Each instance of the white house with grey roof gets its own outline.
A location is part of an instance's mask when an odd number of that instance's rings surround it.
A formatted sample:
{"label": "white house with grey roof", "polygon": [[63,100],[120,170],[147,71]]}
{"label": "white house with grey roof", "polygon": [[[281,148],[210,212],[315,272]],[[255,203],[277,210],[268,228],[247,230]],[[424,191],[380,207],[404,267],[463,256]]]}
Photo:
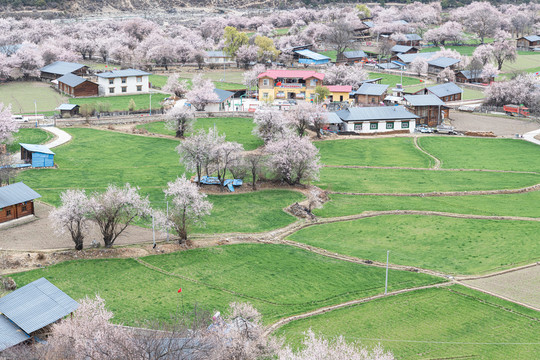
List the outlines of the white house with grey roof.
{"label": "white house with grey roof", "polygon": [[206,51],[205,62],[207,64],[228,64],[233,62],[233,61],[232,57],[228,55],[223,51]]}
{"label": "white house with grey roof", "polygon": [[150,73],[136,69],[126,69],[122,70],[115,70],[96,74],[98,81],[100,96],[111,96],[137,94],[145,94],[149,93],[149,77]]}
{"label": "white house with grey roof", "polygon": [[419,117],[410,112],[403,106],[387,106],[383,107],[355,107],[335,112],[335,116],[331,117],[333,125],[337,122],[338,117],[342,123],[338,125],[342,131],[346,132],[367,133],[381,133],[395,131],[400,131],[413,132],[416,125],[416,119]]}

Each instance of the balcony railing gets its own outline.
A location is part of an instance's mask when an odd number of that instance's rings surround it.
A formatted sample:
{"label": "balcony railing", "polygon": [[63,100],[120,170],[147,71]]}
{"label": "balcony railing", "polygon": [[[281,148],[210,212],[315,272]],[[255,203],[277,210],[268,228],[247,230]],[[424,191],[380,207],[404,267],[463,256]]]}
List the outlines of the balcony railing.
{"label": "balcony railing", "polygon": [[305,87],[305,84],[301,83],[283,83],[280,85],[276,85],[276,87],[285,88],[301,88]]}

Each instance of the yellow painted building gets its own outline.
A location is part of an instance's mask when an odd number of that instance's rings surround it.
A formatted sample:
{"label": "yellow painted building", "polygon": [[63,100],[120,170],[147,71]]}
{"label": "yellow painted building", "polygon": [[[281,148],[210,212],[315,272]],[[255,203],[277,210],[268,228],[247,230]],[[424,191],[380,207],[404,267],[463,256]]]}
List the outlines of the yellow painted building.
{"label": "yellow painted building", "polygon": [[324,77],[324,74],[313,71],[305,70],[286,70],[270,69],[258,75],[259,83],[259,100],[270,102],[277,99],[288,100],[308,100],[315,99],[314,93],[317,86],[322,86]]}

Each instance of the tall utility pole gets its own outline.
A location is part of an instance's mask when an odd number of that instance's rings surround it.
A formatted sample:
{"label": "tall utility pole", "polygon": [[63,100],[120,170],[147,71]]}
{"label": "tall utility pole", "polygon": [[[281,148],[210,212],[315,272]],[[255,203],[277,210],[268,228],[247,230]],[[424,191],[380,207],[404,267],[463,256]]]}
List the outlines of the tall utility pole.
{"label": "tall utility pole", "polygon": [[152,115],[152,104],[151,102],[152,94],[150,91],[149,95],[150,99],[150,103],[149,104],[150,108],[149,115]]}
{"label": "tall utility pole", "polygon": [[387,254],[387,258],[386,271],[385,288],[385,293],[383,294],[387,295],[388,278],[389,261],[389,252],[390,252],[388,249]]}

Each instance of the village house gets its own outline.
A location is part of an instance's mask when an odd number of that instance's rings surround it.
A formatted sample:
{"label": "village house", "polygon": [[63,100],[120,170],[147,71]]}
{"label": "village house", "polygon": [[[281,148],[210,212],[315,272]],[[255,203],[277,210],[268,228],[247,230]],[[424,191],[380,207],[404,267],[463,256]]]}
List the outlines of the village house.
{"label": "village house", "polygon": [[88,80],[82,77],[69,73],[67,74],[62,76],[56,80],[58,83],[58,90],[63,93],[69,96],[74,97],[85,97],[98,96],[99,92],[99,86],[95,83]]}
{"label": "village house", "polygon": [[234,92],[224,90],[215,88],[214,91],[218,96],[218,100],[209,104],[205,106],[205,111],[211,112],[226,111],[231,111],[232,103],[232,99],[234,95]]}
{"label": "village house", "polygon": [[390,61],[392,62],[383,63],[379,63],[375,66],[379,69],[388,70],[396,70],[404,68],[404,66],[400,63],[396,61]]}
{"label": "village house", "polygon": [[438,74],[445,69],[448,68],[455,70],[455,69],[460,61],[459,59],[445,57],[441,57],[436,59],[428,61],[428,73],[431,74]]}
{"label": "village house", "polygon": [[206,55],[204,59],[205,63],[210,65],[211,64],[216,64],[225,65],[229,64],[234,63],[231,56],[227,55],[224,51],[206,51]]}
{"label": "village house", "polygon": [[258,75],[259,83],[258,82],[259,92],[259,100],[271,101],[277,99],[284,99],[288,100],[292,99],[305,100],[309,100],[314,99],[315,87],[323,85],[324,74],[309,70],[286,70],[270,69]]}
{"label": "village house", "polygon": [[1,187],[0,188],[0,223],[5,222],[34,214],[34,207],[33,200],[42,197],[40,195],[22,182],[17,183]]}
{"label": "village house", "polygon": [[388,85],[367,83],[363,83],[354,93],[355,104],[363,104],[380,105],[383,101],[387,95]]}
{"label": "village house", "polygon": [[528,35],[530,36],[525,36],[517,39],[517,48],[518,50],[527,51],[540,51],[540,35]]}
{"label": "village house", "polygon": [[352,93],[352,86],[348,85],[329,85],[325,87],[330,91],[330,95],[326,98],[331,102],[349,102],[350,96],[351,91]]}
{"label": "village house", "polygon": [[397,57],[397,61],[404,64],[407,68],[417,57],[425,58],[424,59],[428,60],[432,58],[436,53],[434,52],[426,52],[424,53],[420,53],[402,54],[398,54]]}
{"label": "village house", "polygon": [[392,60],[398,60],[398,55],[403,54],[415,54],[419,52],[419,50],[417,47],[404,45],[394,45],[390,50],[392,54],[391,59]]}
{"label": "village house", "polygon": [[351,65],[355,63],[365,62],[368,58],[367,54],[363,51],[361,50],[358,50],[354,51],[346,51],[341,54],[337,57],[336,63],[341,64],[346,64]]}
{"label": "village house", "polygon": [[354,107],[335,112],[336,116],[342,121],[342,124],[335,124],[335,116],[331,120],[342,132],[371,133],[381,133],[394,131],[413,132],[415,128],[417,116],[408,111],[402,106],[390,106],[386,107]]}
{"label": "village house", "polygon": [[140,94],[149,93],[149,77],[150,73],[135,69],[126,69],[124,70],[115,70],[97,74],[99,89],[99,94],[102,96],[111,96],[133,94]]}
{"label": "village house", "polygon": [[485,78],[487,79],[482,78],[481,75],[482,71],[480,70],[463,70],[455,72],[456,82],[461,83],[490,83],[494,81],[495,81],[495,77]]}
{"label": "village house", "polygon": [[372,38],[370,29],[372,28],[365,22],[360,22],[362,23],[356,24],[354,25],[353,32],[353,39],[356,41],[367,41],[371,39]]}
{"label": "village house", "polygon": [[41,68],[40,70],[41,76],[40,74],[41,79],[46,80],[54,80],[59,78],[67,74],[74,74],[80,76],[85,76],[89,75],[88,66],[82,64],[69,62],[57,61]]}
{"label": "village house", "polygon": [[424,124],[428,126],[433,127],[441,124],[444,119],[449,117],[449,108],[445,106],[444,102],[436,96],[432,94],[426,95],[404,95],[404,101],[407,109],[418,116],[417,124]]}
{"label": "village house", "polygon": [[60,111],[60,117],[63,118],[69,118],[79,114],[80,106],[76,104],[72,104],[66,103],[58,106],[55,110]]}
{"label": "village house", "polygon": [[406,39],[404,42],[403,40],[397,41],[397,45],[403,45],[416,47],[420,46],[420,42],[422,39],[420,35],[416,34],[405,34]]}
{"label": "village house", "polygon": [[423,95],[432,94],[436,96],[444,102],[457,101],[461,100],[463,91],[459,86],[452,82],[442,84],[433,86],[422,89],[414,93],[416,95]]}
{"label": "village house", "polygon": [[319,65],[327,64],[331,61],[330,57],[320,54],[308,49],[294,50],[297,55],[298,61],[300,64]]}

